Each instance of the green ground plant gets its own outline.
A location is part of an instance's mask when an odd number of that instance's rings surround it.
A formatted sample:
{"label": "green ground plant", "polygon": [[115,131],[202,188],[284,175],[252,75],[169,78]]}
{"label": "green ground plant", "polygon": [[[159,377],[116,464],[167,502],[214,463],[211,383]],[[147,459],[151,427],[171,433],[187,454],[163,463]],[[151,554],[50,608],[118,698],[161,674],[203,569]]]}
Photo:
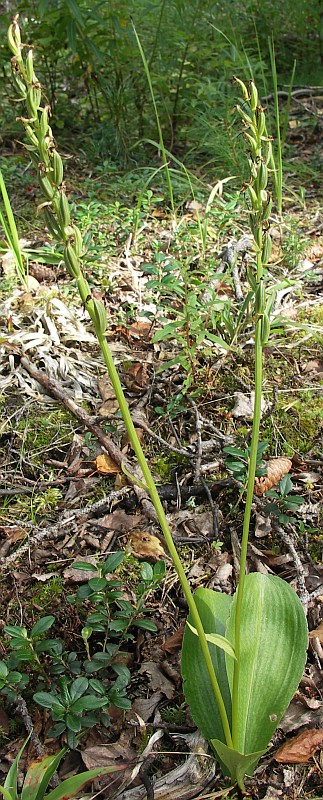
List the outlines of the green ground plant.
{"label": "green ground plant", "polygon": [[0,661],[0,693],[11,703],[19,694],[28,695],[33,690],[33,700],[38,706],[49,709],[54,725],[47,735],[57,737],[65,733],[69,748],[77,748],[81,732],[100,724],[108,728],[111,720],[107,709],[113,706],[126,710],[132,706],[125,692],[131,677],[128,668],[117,659],[121,649],[134,639],[133,629],[137,628],[156,632],[156,625],[149,617],[148,596],[159,584],[165,573],[165,563],[159,561],[153,567],[147,563],[141,564],[139,580],[134,590],[135,601],[131,603],[122,590],[122,582],[113,575],[123,561],[125,553],[115,552],[103,562],[98,561],[95,566],[86,562],[78,562],[73,566],[81,571],[92,571],[95,575],[79,587],[77,593],[67,598],[86,616],[78,639],[83,642],[84,655],[76,651],[65,651],[62,639],[47,638],[47,634],[56,623],[53,615],[42,616],[29,630],[24,626],[4,626],[4,632],[9,639],[9,654],[6,660]]}
{"label": "green ground plant", "polygon": [[4,234],[6,238],[6,245],[12,250],[15,260],[16,270],[20,280],[25,287],[27,286],[28,264],[23,255],[20,245],[18,232],[10,201],[3,176],[0,169],[0,188],[4,209],[4,214],[2,211],[0,206],[0,223],[3,229]]}
{"label": "green ground plant", "polygon": [[[34,72],[32,48],[28,50],[26,58],[16,17],[9,29],[8,40],[13,56],[12,62],[16,89],[27,105],[28,119],[23,118],[29,155],[37,170],[47,224],[56,240],[64,244],[64,259],[68,273],[76,282],[81,300],[90,316],[130,440],[142,473],[140,485],[148,491],[189,608],[189,617],[184,636],[182,659],[182,670],[185,695],[196,723],[210,743],[225,773],[244,791],[244,777],[253,773],[299,683],[306,659],[307,637],[306,619],[299,599],[289,585],[275,576],[257,573],[246,575],[246,560],[259,436],[262,387],[262,351],[270,334],[270,322],[264,275],[271,248],[271,240],[267,229],[272,203],[267,190],[268,171],[271,149],[266,132],[266,121],[255,84],[251,81],[248,87],[238,80],[244,101],[238,108],[248,141],[250,177],[248,189],[250,228],[253,236],[254,260],[247,275],[254,298],[255,356],[255,400],[241,549],[239,584],[233,598],[211,590],[201,589],[193,596],[184,570],[176,549],[160,498],[136,432],[106,338],[107,319],[104,305],[93,296],[81,268],[83,244],[79,229],[74,225],[63,182],[63,163],[57,151],[50,126],[48,105],[42,106],[41,87]],[[83,698],[83,686],[78,690]]]}
{"label": "green ground plant", "polygon": [[66,754],[67,748],[61,749],[58,753],[41,758],[30,765],[24,779],[22,787],[18,781],[20,759],[29,740],[29,735],[11,765],[3,785],[0,785],[0,792],[4,800],[20,800],[27,797],[31,800],[60,800],[72,798],[91,781],[102,775],[120,770],[119,766],[101,767],[83,772],[64,780],[54,789],[48,792],[48,787],[62,759]]}

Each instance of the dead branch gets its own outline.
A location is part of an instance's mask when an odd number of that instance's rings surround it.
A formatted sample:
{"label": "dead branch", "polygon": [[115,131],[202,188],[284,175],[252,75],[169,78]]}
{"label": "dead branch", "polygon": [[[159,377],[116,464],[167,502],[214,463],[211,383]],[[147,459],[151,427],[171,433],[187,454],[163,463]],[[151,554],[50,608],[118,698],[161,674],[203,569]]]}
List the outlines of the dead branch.
{"label": "dead branch", "polygon": [[60,403],[87,429],[95,436],[101,445],[120,468],[120,471],[124,467],[128,474],[134,475],[133,489],[142,508],[148,519],[158,524],[157,516],[154,508],[145,491],[135,483],[136,476],[142,480],[142,475],[137,475],[136,471],[132,464],[126,460],[123,453],[91,418],[82,407],[78,406],[66,391],[60,382],[48,376],[44,371],[40,370],[24,355],[20,361],[21,367],[27,371],[46,391],[49,395],[53,397]]}

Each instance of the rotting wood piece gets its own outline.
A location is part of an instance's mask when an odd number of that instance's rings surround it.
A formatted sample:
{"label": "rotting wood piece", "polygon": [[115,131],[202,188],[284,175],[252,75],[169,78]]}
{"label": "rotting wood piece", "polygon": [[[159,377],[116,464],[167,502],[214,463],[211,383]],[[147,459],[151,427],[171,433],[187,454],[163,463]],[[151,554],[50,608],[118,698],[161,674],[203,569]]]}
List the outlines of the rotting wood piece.
{"label": "rotting wood piece", "polygon": [[[198,731],[184,736],[190,754],[184,763],[157,779],[153,784],[154,800],[191,800],[200,796],[203,791],[213,783],[218,768],[217,763],[208,750],[208,744]],[[142,785],[124,791],[115,796],[114,800],[144,800],[146,796],[146,790]]]}

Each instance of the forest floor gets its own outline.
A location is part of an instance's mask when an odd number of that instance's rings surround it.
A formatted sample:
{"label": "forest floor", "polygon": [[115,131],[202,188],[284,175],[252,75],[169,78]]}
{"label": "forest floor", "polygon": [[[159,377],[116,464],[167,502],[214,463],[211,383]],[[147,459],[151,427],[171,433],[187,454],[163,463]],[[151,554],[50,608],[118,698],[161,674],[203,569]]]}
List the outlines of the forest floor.
{"label": "forest floor", "polygon": [[[102,764],[123,764],[124,770],[97,783],[107,797],[137,800],[146,796],[158,798],[238,797],[211,757],[203,757],[206,745],[198,737],[181,688],[180,654],[186,609],[177,578],[149,505],[142,502],[122,467],[125,458],[135,470],[135,460],[91,325],[36,212],[37,198],[22,150],[4,152],[7,184],[29,257],[28,286],[22,287],[15,278],[12,256],[3,247],[0,316],[1,401],[0,620],[0,656],[26,679],[0,706],[0,783],[32,722],[36,736],[26,751],[26,761],[57,745],[50,708],[34,704],[35,691],[63,692],[61,676],[99,678],[111,692],[108,717],[84,723],[79,749],[70,751],[60,768],[59,778]],[[193,201],[181,191],[175,218],[168,212],[165,191],[154,181],[141,193],[142,174],[108,176],[98,169],[88,178],[88,165],[75,156],[66,161],[66,183],[75,216],[88,244],[85,266],[89,283],[108,310],[108,340],[139,435],[163,501],[174,538],[193,589],[204,586],[231,594],[235,591],[244,505],[241,495],[252,423],[253,357],[252,319],[238,313],[247,290],[246,275],[248,219],[241,196],[224,188],[206,215],[202,190]],[[284,220],[273,215],[270,224],[274,245],[270,265],[270,280],[280,285],[274,314],[289,320],[288,328],[277,325],[264,352],[264,404],[261,426],[264,459],[285,458],[280,484],[273,485],[271,495],[255,496],[247,569],[282,576],[300,593],[307,607],[310,641],[306,668],[299,688],[253,778],[245,782],[251,798],[322,798],[323,685],[321,676],[323,575],[322,536],[323,221],[318,186],[308,183],[304,194],[295,175],[286,175]],[[320,159],[318,133],[306,133],[294,142],[296,160]],[[23,658],[11,647],[6,625],[26,630]],[[48,620],[41,629],[30,630],[42,616]],[[107,581],[102,577],[107,561]]]}

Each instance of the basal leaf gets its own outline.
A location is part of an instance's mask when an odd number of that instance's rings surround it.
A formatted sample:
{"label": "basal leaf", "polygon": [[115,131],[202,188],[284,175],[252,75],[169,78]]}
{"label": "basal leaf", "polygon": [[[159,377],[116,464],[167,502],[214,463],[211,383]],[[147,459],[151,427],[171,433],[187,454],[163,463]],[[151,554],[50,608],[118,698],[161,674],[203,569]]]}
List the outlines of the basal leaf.
{"label": "basal leaf", "polygon": [[[253,573],[246,576],[241,618],[241,642],[239,686],[237,715],[238,723],[238,733],[237,748],[242,754],[249,754],[266,748],[283,714],[290,702],[299,684],[305,663],[308,638],[306,619],[300,600],[292,588],[283,580],[275,576]],[[234,631],[236,607],[236,596],[234,596],[226,631],[226,637],[234,645]],[[226,656],[227,669],[230,685],[232,686],[234,661]]]}
{"label": "basal leaf", "polygon": [[[184,634],[182,652],[182,666],[183,687],[186,700],[190,708],[192,716],[196,724],[206,739],[220,739],[225,741],[222,725],[217,704],[213,692],[198,637],[186,625]],[[204,629],[207,634],[224,636],[226,624],[232,599],[227,595],[206,589],[198,589],[194,596]],[[226,672],[225,655],[223,649],[210,644],[210,653],[230,723],[231,717],[231,700],[229,686]],[[189,615],[188,622],[192,625],[192,621]]]}
{"label": "basal leaf", "polygon": [[67,748],[64,748],[57,753],[53,755],[46,756],[42,759],[31,764],[28,769],[23,786],[21,794],[21,800],[43,800],[47,788],[49,783],[61,760],[67,751]]}
{"label": "basal leaf", "polygon": [[108,767],[101,767],[95,768],[66,779],[57,787],[50,792],[47,796],[47,800],[59,800],[63,799],[66,800],[73,797],[90,781],[92,781],[97,777],[125,769],[121,766],[110,766]]}

